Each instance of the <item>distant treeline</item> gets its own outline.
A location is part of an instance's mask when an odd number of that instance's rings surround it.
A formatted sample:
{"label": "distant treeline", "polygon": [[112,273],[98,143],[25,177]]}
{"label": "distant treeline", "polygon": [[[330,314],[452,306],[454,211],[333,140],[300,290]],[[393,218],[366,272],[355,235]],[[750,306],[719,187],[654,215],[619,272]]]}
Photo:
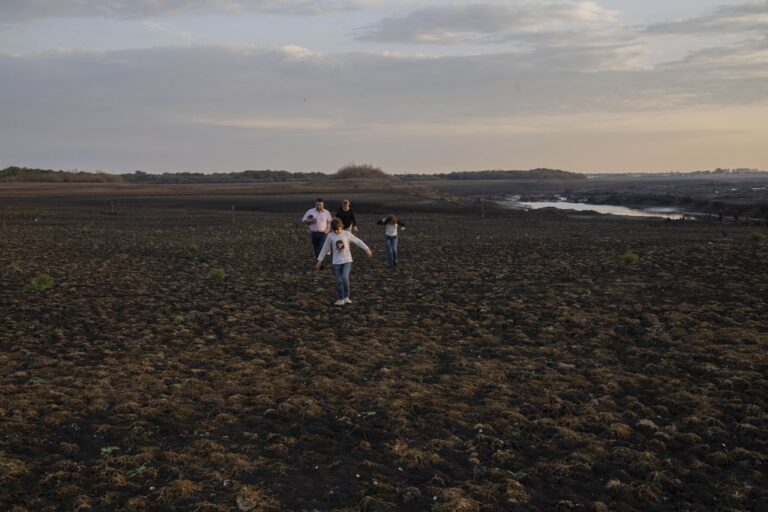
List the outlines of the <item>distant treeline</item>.
{"label": "distant treeline", "polygon": [[136,183],[159,184],[196,184],[266,182],[284,182],[299,181],[328,176],[319,172],[291,172],[283,170],[276,171],[270,170],[249,170],[240,172],[216,173],[167,172],[160,174],[153,174],[142,171],[136,171],[132,173],[120,174],[94,173],[90,172],[41,169],[12,166],[0,171],[0,182],[39,182],[62,183],[70,182],[77,183]]}
{"label": "distant treeline", "polygon": [[242,172],[214,173],[210,174],[183,172],[173,173],[167,172],[160,174],[152,174],[141,171],[121,175],[122,179],[128,183],[174,184],[217,183],[277,182],[302,181],[315,178],[327,176],[319,172],[291,172],[283,170],[247,170]]}
{"label": "distant treeline", "polygon": [[[238,172],[211,173],[185,172],[167,172],[156,174],[139,171],[122,174],[111,174],[100,172],[70,171],[32,168],[13,166],[0,170],[0,182],[98,183],[194,184],[269,182],[296,182],[327,178],[379,178],[389,176],[380,169],[369,164],[360,165],[350,164],[340,169],[333,175],[320,172],[293,172],[282,170],[249,170]],[[443,180],[491,180],[514,179],[551,180],[586,180],[588,175],[554,169],[538,168],[530,170],[499,170],[465,171],[431,174],[400,174],[395,176],[404,181]],[[768,173],[757,169],[718,169],[708,171],[678,172],[647,175],[657,177],[661,175],[679,176],[716,175],[763,175]],[[645,174],[631,174],[627,176],[645,176]]]}
{"label": "distant treeline", "polygon": [[418,174],[398,175],[402,180],[438,180],[442,179],[453,180],[483,180],[506,179],[547,179],[570,180],[578,180],[587,179],[586,175],[554,169],[539,168],[530,170],[498,170],[466,171],[432,174]]}
{"label": "distant treeline", "polygon": [[746,168],[737,168],[733,169],[729,168],[718,168],[714,170],[694,171],[688,174],[695,175],[757,175],[768,174],[768,171],[763,171],[758,169]]}
{"label": "distant treeline", "polygon": [[0,170],[0,182],[37,182],[60,183],[116,183],[124,181],[121,176],[97,172],[97,173],[78,171],[70,171],[30,168],[11,166],[4,169]]}

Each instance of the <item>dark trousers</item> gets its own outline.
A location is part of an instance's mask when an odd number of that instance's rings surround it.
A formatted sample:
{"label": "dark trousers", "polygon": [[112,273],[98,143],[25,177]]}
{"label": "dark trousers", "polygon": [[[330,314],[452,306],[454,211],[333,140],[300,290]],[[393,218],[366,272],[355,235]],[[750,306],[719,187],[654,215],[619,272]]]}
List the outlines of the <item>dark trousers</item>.
{"label": "dark trousers", "polygon": [[316,232],[311,232],[311,237],[315,258],[317,259],[324,244],[327,234],[323,232]]}

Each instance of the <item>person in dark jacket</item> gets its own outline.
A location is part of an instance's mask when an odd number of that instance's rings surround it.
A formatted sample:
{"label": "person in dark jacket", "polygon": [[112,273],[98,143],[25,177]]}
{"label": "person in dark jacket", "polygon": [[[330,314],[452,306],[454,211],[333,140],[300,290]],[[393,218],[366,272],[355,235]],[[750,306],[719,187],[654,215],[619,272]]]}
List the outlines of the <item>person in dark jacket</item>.
{"label": "person in dark jacket", "polygon": [[341,220],[343,224],[343,229],[347,231],[352,231],[357,232],[358,230],[357,224],[353,210],[351,208],[349,199],[344,199],[341,206],[336,213],[335,217]]}

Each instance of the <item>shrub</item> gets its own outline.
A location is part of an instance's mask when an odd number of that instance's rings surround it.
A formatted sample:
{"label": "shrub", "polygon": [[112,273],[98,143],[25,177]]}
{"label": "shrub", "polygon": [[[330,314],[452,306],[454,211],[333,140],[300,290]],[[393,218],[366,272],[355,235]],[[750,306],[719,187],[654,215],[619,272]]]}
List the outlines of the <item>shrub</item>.
{"label": "shrub", "polygon": [[333,177],[337,179],[373,178],[385,178],[389,176],[384,171],[377,167],[375,167],[370,164],[357,164],[351,163],[339,169]]}
{"label": "shrub", "polygon": [[52,287],[54,283],[54,280],[51,276],[43,274],[36,277],[26,286],[26,290],[32,292],[41,292],[46,290]]}
{"label": "shrub", "polygon": [[765,235],[763,233],[759,232],[752,232],[749,236],[750,240],[753,242],[760,242],[764,240],[765,239]]}
{"label": "shrub", "polygon": [[639,260],[639,256],[635,253],[633,251],[629,251],[627,252],[621,256],[621,261],[626,265],[632,265],[636,264]]}
{"label": "shrub", "polygon": [[209,272],[208,276],[209,278],[217,280],[222,280],[224,279],[226,275],[224,269],[220,268],[214,268]]}

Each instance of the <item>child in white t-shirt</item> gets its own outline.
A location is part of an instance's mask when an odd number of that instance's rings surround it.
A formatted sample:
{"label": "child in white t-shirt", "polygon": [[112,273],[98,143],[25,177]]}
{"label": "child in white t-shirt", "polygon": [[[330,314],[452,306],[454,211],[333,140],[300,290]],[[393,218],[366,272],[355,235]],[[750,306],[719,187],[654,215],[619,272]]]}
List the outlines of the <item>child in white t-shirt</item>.
{"label": "child in white t-shirt", "polygon": [[377,225],[385,225],[385,239],[387,251],[388,266],[393,267],[397,266],[398,260],[397,256],[398,238],[398,227],[405,229],[405,224],[397,218],[395,214],[390,214],[390,215],[377,221]]}
{"label": "child in white t-shirt", "polygon": [[368,256],[372,257],[372,251],[365,243],[350,232],[344,230],[342,221],[335,217],[331,222],[331,232],[326,238],[319,255],[316,265],[316,269],[320,270],[322,261],[330,248],[332,252],[332,267],[336,280],[336,284],[338,300],[334,304],[338,306],[351,303],[350,296],[350,284],[349,277],[351,269],[352,260],[350,244],[353,243],[365,251]]}

